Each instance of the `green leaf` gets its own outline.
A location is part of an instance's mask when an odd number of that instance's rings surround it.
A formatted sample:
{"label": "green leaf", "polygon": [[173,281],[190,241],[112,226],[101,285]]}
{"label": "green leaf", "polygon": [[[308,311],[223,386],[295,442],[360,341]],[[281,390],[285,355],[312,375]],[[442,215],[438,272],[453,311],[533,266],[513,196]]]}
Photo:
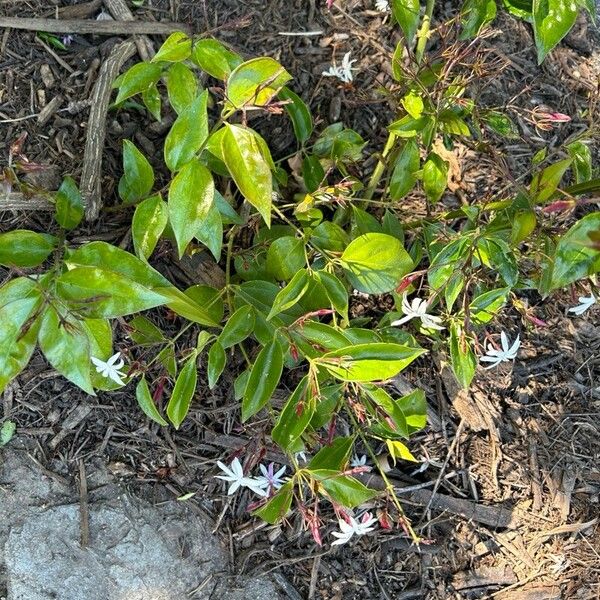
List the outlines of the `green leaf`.
{"label": "green leaf", "polygon": [[136,398],[139,406],[144,413],[152,420],[162,426],[166,426],[169,425],[159,412],[154,402],[144,375],[143,377],[136,386]]}
{"label": "green leaf", "polygon": [[522,242],[526,240],[535,229],[537,224],[537,219],[535,211],[528,209],[515,212],[515,213],[512,219],[511,232],[511,241],[514,246],[518,246]]}
{"label": "green leaf", "polygon": [[231,51],[218,41],[213,39],[204,39],[195,41],[192,52],[192,61],[211,76],[221,80],[226,80],[234,69],[242,63],[242,58],[236,53]]}
{"label": "green leaf", "polygon": [[386,439],[386,445],[388,449],[390,455],[395,465],[395,463],[397,458],[408,461],[413,462],[418,462],[407,447],[402,442]]}
{"label": "green leaf", "polygon": [[405,417],[409,432],[411,434],[424,428],[427,423],[427,403],[424,392],[420,389],[417,389],[396,401],[397,405],[403,413]]}
{"label": "green leaf", "polygon": [[491,111],[482,116],[482,119],[489,128],[496,133],[505,137],[508,139],[516,139],[520,136],[517,128],[513,121],[506,115],[497,111]]}
{"label": "green leaf", "polygon": [[460,271],[464,265],[468,256],[471,240],[467,237],[459,237],[444,246],[442,250],[436,254],[428,270],[428,281],[433,290],[438,291],[442,289],[453,276],[463,277]]}
{"label": "green leaf", "polygon": [[419,356],[423,354],[425,350],[392,343],[371,343],[354,345],[328,352],[314,360],[315,364],[322,366],[337,379],[344,381],[371,382],[387,380],[396,375],[410,364]]}
{"label": "green leaf", "polygon": [[441,198],[447,186],[448,172],[448,163],[435,153],[431,151],[423,167],[423,188],[429,202],[434,203],[438,202]]}
{"label": "green leaf", "polygon": [[169,345],[163,348],[156,357],[156,359],[164,368],[171,378],[175,378],[177,374],[177,364],[175,356],[175,351],[173,346]]}
{"label": "green leaf", "polygon": [[563,38],[567,34],[574,24],[577,17],[578,10],[575,2],[570,0],[533,0],[533,26],[538,58],[538,65],[542,62],[546,56]]}
{"label": "green leaf", "polygon": [[460,18],[461,22],[461,32],[460,39],[463,40],[473,38],[479,33],[481,29],[495,19],[497,10],[496,0],[465,0],[461,8]]}
{"label": "green leaf", "polygon": [[218,338],[218,340],[224,349],[230,348],[244,340],[253,332],[255,323],[255,311],[253,307],[247,305],[241,307],[230,316]]}
{"label": "green leaf", "polygon": [[271,170],[261,151],[260,145],[253,130],[240,126],[226,124],[221,143],[221,147],[224,161],[231,175],[244,198],[258,210],[269,228],[271,220],[271,208],[273,187]]}
{"label": "green leaf", "polygon": [[214,201],[210,206],[208,211],[195,234],[195,238],[206,246],[211,252],[217,262],[220,260],[223,240],[223,224],[221,216],[216,204],[217,193],[215,189]]}
{"label": "green leaf", "polygon": [[208,137],[208,123],[207,108],[208,92],[205,90],[199,95],[183,110],[174,123],[165,140],[164,149],[164,156],[167,167],[172,171],[177,171],[192,160]]}
{"label": "green leaf", "polygon": [[161,61],[170,62],[178,62],[183,61],[190,57],[191,53],[192,41],[184,32],[173,32],[166,40],[159,49],[155,56],[152,59],[153,64]]}
{"label": "green leaf", "polygon": [[204,312],[210,316],[214,323],[219,323],[222,319],[224,312],[224,304],[222,299],[222,295],[220,291],[210,286],[199,284],[190,287],[185,290],[184,294],[189,298],[197,305],[202,308]]}
{"label": "green leaf", "polygon": [[167,300],[167,305],[169,309],[189,320],[196,323],[207,326],[215,327],[219,327],[219,322],[214,319],[212,310],[200,304],[183,292],[173,287],[168,288],[160,288],[160,291]]}
{"label": "green leaf", "polygon": [[480,239],[477,245],[477,256],[483,260],[487,267],[495,267],[507,285],[512,287],[517,284],[519,274],[517,262],[513,251],[505,241],[497,237]]}
{"label": "green leaf", "polygon": [[350,242],[350,236],[338,225],[330,221],[323,221],[313,230],[310,241],[320,249],[336,252],[342,252]]}
{"label": "green leaf", "polygon": [[145,157],[131,141],[127,140],[123,140],[123,169],[124,173],[119,182],[118,190],[120,198],[126,203],[133,203],[146,198],[152,189],[154,182],[154,173],[151,165]]}
{"label": "green leaf", "polygon": [[211,172],[197,159],[186,164],[172,181],[169,190],[168,210],[170,223],[177,242],[179,257],[183,256],[187,246],[197,233],[209,211],[214,199],[214,183]]}
{"label": "green leaf", "polygon": [[531,20],[533,7],[532,4],[532,0],[503,0],[504,5],[509,13],[519,18],[529,21]]}
{"label": "green leaf", "polygon": [[167,416],[176,429],[178,429],[188,413],[193,396],[196,389],[197,377],[196,354],[192,352],[192,355],[186,362],[178,376],[170,399],[166,409]]}
{"label": "green leaf", "polygon": [[283,236],[273,241],[267,252],[266,264],[268,272],[276,279],[281,280],[290,280],[297,272],[305,266],[304,243],[302,239],[291,237],[293,236]]}
{"label": "green leaf", "polygon": [[408,45],[410,45],[416,33],[420,16],[420,11],[419,0],[392,0],[392,14],[400,26],[406,38]]}
{"label": "green leaf", "polygon": [[334,309],[346,320],[348,320],[348,306],[349,302],[348,297],[348,292],[342,282],[334,275],[323,271],[313,273],[315,278],[325,289],[326,294]]}
{"label": "green leaf", "polygon": [[314,155],[306,155],[302,164],[302,175],[307,191],[311,193],[317,190],[321,185],[325,177],[325,172],[318,157]]}
{"label": "green leaf", "polygon": [[320,449],[307,465],[307,469],[312,471],[324,469],[338,471],[342,470],[347,465],[354,442],[354,437],[338,437],[333,440],[331,444],[327,445]]}
{"label": "green leaf", "polygon": [[425,116],[415,119],[409,115],[406,116],[392,123],[388,127],[389,131],[399,137],[404,138],[412,138],[423,132],[431,122],[430,117]]}
{"label": "green leaf", "polygon": [[372,294],[379,294],[388,292],[394,289],[402,277],[413,269],[413,261],[403,247],[399,240],[386,234],[378,233],[368,233],[353,240],[342,254],[341,259],[345,274],[352,285],[359,291]]}
{"label": "green leaf", "polygon": [[302,144],[307,141],[311,136],[313,129],[312,119],[310,111],[305,103],[300,97],[287,87],[283,87],[279,93],[277,98],[287,102],[284,106],[291,120],[296,138]]}
{"label": "green leaf", "polygon": [[412,90],[402,98],[401,103],[403,107],[410,116],[415,119],[419,118],[423,112],[424,108],[424,104],[422,98],[416,91]]}
{"label": "green leaf", "polygon": [[16,424],[10,420],[5,420],[0,429],[0,448],[7,445],[13,437],[16,431]]}
{"label": "green leaf", "polygon": [[390,196],[392,200],[397,201],[401,199],[412,190],[417,180],[416,173],[420,167],[420,159],[419,148],[414,140],[408,139],[405,143],[396,160],[390,181],[389,188]]}
{"label": "green leaf", "polygon": [[227,80],[226,91],[226,101],[224,111],[228,112],[233,109],[239,109],[247,105],[263,106],[269,103],[272,99],[292,77],[277,61],[269,57],[253,58],[241,64],[234,69]]}
{"label": "green leaf", "polygon": [[559,240],[556,250],[550,286],[551,289],[563,288],[576,281],[594,274],[600,272],[600,251],[598,247],[598,240],[600,232],[600,212],[595,212],[587,215],[574,224]]}
{"label": "green leaf", "polygon": [[571,166],[575,176],[575,180],[577,184],[586,182],[591,180],[593,175],[592,155],[589,145],[581,141],[577,141],[571,143],[566,146],[569,156],[574,160]]}
{"label": "green leaf", "polygon": [[19,229],[0,234],[0,265],[11,267],[23,267],[25,268],[36,267],[42,264],[55,249],[58,241],[55,237],[47,234],[42,234],[27,230],[17,230]]}
{"label": "green leaf", "polygon": [[293,491],[294,481],[289,481],[282,486],[272,498],[263,506],[255,510],[252,514],[271,524],[275,523],[286,516],[290,509],[293,497]]}
{"label": "green leaf", "polygon": [[165,341],[165,337],[162,331],[146,317],[142,315],[138,315],[128,322],[128,335],[137,345],[151,345],[160,343]]}
{"label": "green leaf", "polygon": [[469,306],[469,315],[472,322],[478,325],[485,324],[491,321],[492,319],[505,304],[510,291],[510,287],[505,287],[482,293],[472,300]]}
{"label": "green leaf", "polygon": [[65,229],[72,230],[78,226],[84,214],[83,200],[75,181],[67,175],[63,180],[60,187],[55,196],[55,204],[56,208],[55,217],[59,225]]}
{"label": "green leaf", "polygon": [[309,379],[306,375],[300,382],[284,406],[279,416],[271,433],[272,440],[280,446],[283,450],[288,451],[293,447],[311,421],[316,409],[316,400],[308,394],[308,385]]}
{"label": "green leaf", "polygon": [[328,470],[311,471],[311,475],[318,480],[329,496],[334,501],[348,508],[354,508],[377,496],[378,492],[368,488],[354,477],[342,475],[335,471]]}
{"label": "green leaf", "polygon": [[530,193],[536,203],[543,203],[552,197],[556,191],[561,181],[564,174],[571,165],[574,159],[569,158],[557,162],[547,167],[540,172],[535,174],[530,185]]}
{"label": "green leaf", "polygon": [[135,253],[140,259],[145,260],[152,254],[168,222],[168,206],[158,194],[146,199],[137,206],[132,221],[132,236]]}
{"label": "green leaf", "polygon": [[283,365],[283,354],[279,342],[275,339],[261,349],[251,370],[247,385],[244,394],[242,402],[242,421],[245,422],[251,417],[260,411],[270,399],[278,384],[282,373]]}
{"label": "green leaf", "polygon": [[477,360],[469,342],[464,333],[459,325],[452,325],[450,329],[450,338],[449,342],[451,363],[453,371],[460,385],[465,389],[469,388],[476,371],[477,365]]}
{"label": "green leaf", "polygon": [[409,432],[405,416],[399,407],[397,402],[381,387],[373,385],[364,385],[363,389],[371,400],[386,413],[393,424],[393,428],[387,420],[382,424],[385,430],[397,435],[407,438],[409,437]]}
{"label": "green leaf", "polygon": [[64,315],[60,317],[52,306],[48,306],[42,318],[41,325],[38,338],[41,350],[48,361],[59,373],[90,395],[95,395],[91,379],[91,369],[90,346],[88,338],[82,324]]}
{"label": "green leaf", "polygon": [[217,339],[210,348],[208,355],[208,364],[207,368],[208,374],[208,380],[209,388],[213,389],[221,375],[226,365],[226,356],[223,347]]}
{"label": "green leaf", "polygon": [[198,93],[198,83],[195,75],[190,68],[181,63],[175,63],[169,67],[166,76],[166,83],[169,101],[175,112],[179,115],[186,109],[187,109],[196,98]]}
{"label": "green leaf", "polygon": [[310,283],[310,279],[306,269],[301,269],[295,274],[284,288],[278,292],[272,307],[267,317],[268,320],[298,303],[308,289]]}
{"label": "green leaf", "polygon": [[148,110],[157,121],[161,122],[161,112],[162,100],[156,84],[151,84],[147,89],[142,92],[142,100],[144,104]]}
{"label": "green leaf", "polygon": [[158,81],[162,73],[162,69],[161,65],[154,63],[142,62],[134,65],[119,79],[118,94],[115,103],[119,104],[130,97],[147,90]]}

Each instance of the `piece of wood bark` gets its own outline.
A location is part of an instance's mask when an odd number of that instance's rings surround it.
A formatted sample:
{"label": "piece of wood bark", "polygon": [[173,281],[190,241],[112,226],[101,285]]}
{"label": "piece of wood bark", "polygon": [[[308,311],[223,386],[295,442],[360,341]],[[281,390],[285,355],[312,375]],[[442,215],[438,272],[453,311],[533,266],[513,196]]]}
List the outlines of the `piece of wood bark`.
{"label": "piece of wood bark", "polygon": [[97,219],[102,204],[101,197],[101,178],[102,156],[106,131],[106,118],[114,79],[118,76],[122,66],[135,52],[135,44],[130,39],[114,47],[108,58],[102,65],[99,71],[98,78],[91,94],[91,105],[87,128],[86,139],[80,188],[86,210],[86,219],[89,221]]}
{"label": "piece of wood bark", "polygon": [[102,0],[92,0],[92,1],[70,6],[58,7],[57,11],[60,19],[85,19],[89,17],[99,9],[102,4]]}
{"label": "piece of wood bark", "polygon": [[30,196],[17,192],[13,192],[6,195],[0,195],[0,211],[13,210],[49,211],[54,209],[54,205],[47,196],[38,195]]}
{"label": "piece of wood bark", "polygon": [[177,31],[182,31],[188,34],[192,33],[190,26],[182,23],[146,21],[106,20],[68,19],[61,20],[57,19],[8,17],[0,17],[0,28],[7,28],[46,32],[51,33],[64,33],[91,34],[112,36],[117,35],[133,35],[137,34],[160,35],[168,35]]}
{"label": "piece of wood bark", "polygon": [[[136,20],[124,0],[104,0],[104,4],[114,19],[124,21],[128,21],[132,22]],[[155,53],[154,47],[150,39],[146,36],[135,35],[134,38],[141,60],[147,61],[151,60]]]}

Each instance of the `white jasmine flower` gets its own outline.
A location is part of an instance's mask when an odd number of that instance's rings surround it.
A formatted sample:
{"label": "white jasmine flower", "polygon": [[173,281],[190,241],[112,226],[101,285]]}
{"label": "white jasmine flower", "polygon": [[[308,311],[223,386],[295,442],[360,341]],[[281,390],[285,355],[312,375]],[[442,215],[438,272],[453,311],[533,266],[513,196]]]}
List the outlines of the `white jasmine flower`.
{"label": "white jasmine flower", "polygon": [[339,532],[333,532],[332,535],[337,538],[332,544],[332,546],[346,544],[355,535],[359,536],[364,535],[374,529],[373,525],[378,521],[368,512],[363,515],[359,522],[353,516],[349,516],[350,524],[341,518],[338,523],[341,531]]}
{"label": "white jasmine flower", "polygon": [[266,468],[263,464],[258,465],[263,475],[257,478],[256,481],[261,488],[266,490],[273,489],[278,489],[283,485],[284,481],[282,477],[286,470],[286,466],[285,465],[275,473],[274,471],[274,463],[271,462]]}
{"label": "white jasmine flower", "polygon": [[119,371],[124,365],[123,359],[119,359],[120,355],[120,352],[118,352],[105,361],[92,356],[90,361],[96,366],[96,371],[102,375],[102,376],[110,379],[119,385],[126,385],[122,378],[126,376],[125,374]]}
{"label": "white jasmine flower", "polygon": [[405,315],[404,317],[391,323],[391,326],[396,326],[401,325],[415,318],[419,318],[421,321],[424,327],[439,330],[444,330],[443,326],[439,325],[442,321],[441,317],[427,314],[428,305],[427,301],[415,297],[409,305],[406,293],[405,295],[404,293],[402,303],[402,310]]}
{"label": "white jasmine flower", "polygon": [[244,476],[243,468],[237,456],[228,467],[220,461],[217,462],[218,467],[226,474],[220,476],[218,475],[214,477],[221,479],[230,483],[228,490],[228,495],[232,495],[234,493],[241,487],[247,487],[257,494],[263,497],[267,496],[267,492],[261,487],[256,479]]}
{"label": "white jasmine flower", "polygon": [[389,4],[388,0],[375,0],[375,8],[380,12],[387,12],[389,9]]}
{"label": "white jasmine flower", "polygon": [[353,467],[360,467],[365,466],[367,461],[367,457],[366,455],[362,455],[359,457],[358,455],[354,455],[351,460],[350,462],[350,466]]}
{"label": "white jasmine flower", "polygon": [[592,306],[597,302],[597,300],[593,293],[589,297],[579,296],[578,300],[580,304],[574,307],[568,309],[567,311],[575,314],[579,316],[586,312]]}
{"label": "white jasmine flower", "polygon": [[298,452],[294,455],[297,462],[302,462],[306,463],[307,461],[307,457],[305,452],[303,451],[299,452]]}
{"label": "white jasmine flower", "polygon": [[321,72],[323,76],[336,77],[345,83],[349,83],[353,81],[353,76],[352,71],[358,70],[351,65],[356,62],[356,59],[350,61],[350,52],[347,52],[344,56],[341,65],[331,65],[328,71]]}
{"label": "white jasmine flower", "polygon": [[485,369],[490,369],[497,366],[502,362],[508,362],[516,358],[520,344],[520,338],[518,335],[512,346],[505,332],[501,332],[501,343],[502,349],[500,350],[494,348],[488,344],[485,355],[480,359],[483,362],[488,362],[493,363]]}

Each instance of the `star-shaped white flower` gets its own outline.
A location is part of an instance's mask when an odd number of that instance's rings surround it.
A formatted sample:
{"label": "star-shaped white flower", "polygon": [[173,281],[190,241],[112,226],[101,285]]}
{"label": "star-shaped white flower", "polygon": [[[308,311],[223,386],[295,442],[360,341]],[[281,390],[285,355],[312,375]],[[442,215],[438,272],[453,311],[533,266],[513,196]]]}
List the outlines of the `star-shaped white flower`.
{"label": "star-shaped white flower", "polygon": [[338,522],[341,532],[333,532],[332,535],[337,538],[332,544],[332,546],[346,544],[355,535],[357,536],[364,535],[374,529],[373,525],[378,521],[368,512],[361,517],[360,521],[349,515],[349,523],[342,519],[341,518]]}
{"label": "star-shaped white flower", "polygon": [[97,358],[92,356],[90,361],[96,366],[96,371],[102,375],[102,376],[110,379],[119,385],[126,385],[122,378],[126,376],[125,374],[119,371],[124,365],[123,359],[120,359],[120,352],[117,352],[106,361]]}
{"label": "star-shaped white flower", "polygon": [[263,497],[267,496],[267,492],[261,487],[256,479],[244,476],[243,468],[237,456],[228,467],[220,461],[216,462],[221,470],[226,474],[214,476],[230,483],[228,490],[228,495],[232,495],[241,487],[247,487],[257,494]]}
{"label": "star-shaped white flower", "polygon": [[285,465],[275,473],[274,471],[274,463],[271,462],[267,467],[261,463],[259,466],[262,475],[255,479],[261,488],[266,490],[275,489],[279,489],[285,482],[282,478],[287,468]]}
{"label": "star-shaped white flower", "polygon": [[433,315],[427,314],[428,305],[427,301],[415,297],[410,304],[405,293],[402,300],[402,311],[405,316],[391,323],[391,326],[396,326],[401,325],[415,318],[420,319],[424,327],[431,329],[442,330],[446,327],[439,325],[442,321],[441,317]]}
{"label": "star-shaped white flower", "polygon": [[336,77],[345,83],[349,83],[353,81],[353,71],[358,70],[351,65],[357,61],[355,59],[350,61],[350,52],[347,52],[343,57],[341,65],[331,65],[328,71],[323,71],[321,75],[329,77]]}
{"label": "star-shaped white flower", "polygon": [[593,294],[589,294],[591,295],[587,297],[582,296],[578,297],[579,305],[568,309],[567,311],[575,314],[579,316],[583,314],[597,302],[597,298]]}
{"label": "star-shaped white flower", "polygon": [[365,455],[360,456],[356,455],[355,455],[351,458],[350,465],[352,467],[361,467],[366,465],[367,460],[367,456]]}
{"label": "star-shaped white flower", "polygon": [[380,12],[387,12],[389,9],[389,4],[388,0],[375,0],[375,8]]}
{"label": "star-shaped white flower", "polygon": [[511,344],[504,330],[501,334],[501,344],[502,348],[499,350],[494,348],[488,344],[486,350],[486,354],[480,360],[483,362],[488,362],[493,363],[485,369],[490,369],[496,367],[502,362],[508,362],[515,359],[521,344],[519,334],[515,341]]}

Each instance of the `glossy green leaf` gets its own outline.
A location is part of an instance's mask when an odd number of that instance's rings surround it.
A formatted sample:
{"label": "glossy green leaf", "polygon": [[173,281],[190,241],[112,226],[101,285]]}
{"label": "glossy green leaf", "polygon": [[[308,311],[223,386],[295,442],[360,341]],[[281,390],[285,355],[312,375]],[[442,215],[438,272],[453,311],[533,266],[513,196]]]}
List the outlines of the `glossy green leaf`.
{"label": "glossy green leaf", "polygon": [[225,351],[219,341],[215,341],[210,348],[208,355],[208,363],[207,367],[209,388],[213,389],[218,381],[226,365],[226,358]]}
{"label": "glossy green leaf", "polygon": [[198,94],[198,83],[195,75],[191,69],[184,64],[180,63],[175,63],[169,67],[166,76],[166,85],[170,104],[178,115],[185,111],[192,103],[196,98]]}
{"label": "glossy green leaf", "polygon": [[[215,201],[210,205],[208,212],[201,221],[200,225],[197,230],[194,237],[209,249],[218,263],[220,259],[223,241],[223,222]],[[216,189],[215,191],[215,199],[216,201]]]}
{"label": "glossy green leaf", "polygon": [[432,120],[429,117],[425,116],[416,119],[409,115],[407,115],[387,126],[389,131],[399,137],[404,138],[412,138],[423,132]]}
{"label": "glossy green leaf", "polygon": [[145,377],[143,377],[138,383],[136,387],[136,399],[141,410],[152,420],[162,426],[167,426],[168,424],[158,410],[154,402]]}
{"label": "glossy green leaf", "polygon": [[497,10],[496,0],[465,0],[462,5],[460,14],[461,28],[461,32],[460,39],[467,39],[474,38],[479,33],[481,29],[495,19]]}
{"label": "glossy green leaf", "polygon": [[392,200],[397,201],[401,199],[412,190],[417,180],[416,173],[420,167],[420,155],[418,146],[414,140],[408,139],[405,143],[398,156],[394,165],[389,185],[390,196]]}
{"label": "glossy green leaf", "polygon": [[408,438],[409,434],[408,426],[404,414],[394,399],[381,387],[373,385],[362,385],[363,389],[372,402],[385,412],[387,418],[382,426],[393,434]]}
{"label": "glossy green leaf", "polygon": [[128,140],[123,140],[123,169],[124,173],[119,182],[118,190],[120,198],[126,203],[133,203],[146,198],[151,191],[154,184],[154,173],[152,167],[146,158],[132,142]]}
{"label": "glossy green leaf", "polygon": [[530,21],[532,16],[533,4],[532,0],[503,0],[503,4],[509,13],[517,17],[525,20]]}
{"label": "glossy green leaf", "polygon": [[574,0],[533,0],[533,26],[538,58],[538,64],[542,62],[546,56],[563,38],[567,34],[574,24],[577,17],[578,9]]}
{"label": "glossy green leaf", "polygon": [[422,115],[424,108],[424,104],[422,98],[416,91],[412,90],[402,98],[401,103],[403,107],[406,111],[412,118],[417,119]]}
{"label": "glossy green leaf", "polygon": [[510,290],[509,286],[485,292],[473,299],[469,306],[469,317],[472,322],[479,325],[490,322],[506,302]]}
{"label": "glossy green leaf", "polygon": [[13,421],[5,420],[0,428],[0,448],[4,447],[10,442],[14,435],[16,431],[16,425]]}
{"label": "glossy green leaf", "polygon": [[586,182],[592,179],[593,173],[592,157],[590,147],[589,145],[581,141],[577,141],[571,143],[566,146],[569,155],[573,160],[571,167],[575,176],[575,180],[577,184]]}
{"label": "glossy green leaf", "polygon": [[234,69],[227,80],[225,110],[239,109],[247,105],[263,106],[269,103],[272,99],[292,77],[277,61],[268,57],[261,57],[252,59],[241,64]]}
{"label": "glossy green leaf", "polygon": [[330,221],[323,221],[313,230],[310,241],[320,249],[336,252],[342,252],[350,242],[350,236],[338,225]]}
{"label": "glossy green leaf", "polygon": [[155,56],[153,57],[152,62],[158,62],[162,61],[169,62],[177,62],[185,60],[190,57],[191,53],[192,40],[183,32],[174,32],[169,36],[161,46]]}
{"label": "glossy green leaf", "polygon": [[156,357],[156,359],[164,368],[170,377],[174,379],[177,374],[177,362],[175,356],[175,351],[173,345],[168,345],[163,348]]}
{"label": "glossy green leaf", "polygon": [[386,439],[386,445],[391,458],[394,464],[398,458],[402,460],[413,462],[418,462],[407,447],[401,442],[394,440]]}
{"label": "glossy green leaf", "polygon": [[267,252],[266,264],[268,272],[275,278],[279,280],[289,280],[301,269],[306,265],[303,240],[289,236],[283,236],[273,241]]}
{"label": "glossy green leaf", "polygon": [[405,416],[406,421],[410,434],[421,430],[427,425],[427,403],[425,393],[420,388],[397,400],[396,403]]}
{"label": "glossy green leaf", "polygon": [[234,69],[242,63],[242,58],[236,53],[228,49],[222,44],[216,40],[212,39],[204,39],[195,41],[192,52],[192,61],[211,76],[221,80],[226,80]]}
{"label": "glossy green leaf", "polygon": [[285,404],[279,416],[271,433],[272,440],[279,445],[282,449],[287,451],[293,447],[311,421],[316,408],[316,400],[309,395],[308,376],[305,376],[300,382]]}
{"label": "glossy green leaf", "polygon": [[394,289],[404,275],[411,271],[414,263],[401,244],[399,240],[386,234],[378,233],[369,233],[358,237],[350,243],[341,256],[342,263],[346,276],[355,289],[365,293],[376,294],[386,293]]}
{"label": "glossy green leaf", "polygon": [[320,469],[311,472],[312,476],[317,479],[330,498],[337,503],[348,508],[354,508],[377,496],[378,492],[368,488],[354,477],[340,475],[339,472],[332,470]]}
{"label": "glossy green leaf", "polygon": [[67,175],[63,180],[60,187],[55,196],[55,218],[59,225],[65,229],[71,230],[77,227],[83,218],[84,212],[83,201],[79,190],[74,180]]}
{"label": "glossy green leaf", "polygon": [[168,206],[158,194],[146,199],[137,206],[132,221],[132,236],[135,253],[140,259],[145,260],[152,254],[168,222]]}
{"label": "glossy green leaf", "polygon": [[218,327],[219,325],[218,321],[215,321],[212,308],[208,308],[200,304],[183,292],[173,287],[168,288],[159,288],[160,293],[166,298],[168,308],[178,314],[191,321],[205,326]]}
{"label": "glossy green leaf", "polygon": [[214,183],[211,172],[197,159],[186,164],[179,172],[172,181],[169,190],[168,208],[169,220],[177,242],[179,257],[183,255],[188,244],[195,236],[207,215],[214,200]]}
{"label": "glossy green leaf", "polygon": [[455,273],[459,273],[461,268],[463,267],[468,257],[471,239],[464,237],[460,237],[444,245],[442,250],[436,254],[429,268],[428,275],[428,280],[433,290],[441,290]]}
{"label": "glossy green leaf", "polygon": [[286,102],[284,106],[286,111],[291,119],[296,139],[302,144],[308,140],[312,134],[313,128],[311,113],[304,101],[300,97],[287,87],[283,87],[278,95],[279,99]]}
{"label": "glossy green leaf", "polygon": [[156,84],[152,84],[147,89],[142,92],[142,101],[148,110],[157,121],[161,122],[161,114],[162,100]]}
{"label": "glossy green leaf", "polygon": [[550,199],[556,191],[561,181],[564,174],[571,165],[574,159],[569,158],[557,162],[547,167],[540,172],[535,174],[530,185],[530,193],[536,203],[542,203]]}
{"label": "glossy green leaf", "polygon": [[311,155],[306,155],[302,164],[302,175],[307,191],[311,193],[317,190],[322,184],[325,178],[325,172],[318,157]]}
{"label": "glossy green leaf", "polygon": [[282,486],[273,497],[271,497],[265,505],[255,510],[252,514],[258,517],[269,523],[274,524],[285,517],[290,510],[293,497],[293,491],[294,481],[289,481]]}
{"label": "glossy green leaf", "polygon": [[414,348],[392,343],[373,343],[369,344],[360,344],[338,349],[328,352],[313,361],[323,367],[336,378],[343,381],[355,381],[360,382],[383,381],[395,376],[426,351],[421,348]]}
{"label": "glossy green leaf", "polygon": [[21,230],[17,229],[0,234],[0,264],[9,267],[20,267],[29,268],[41,265],[56,248],[58,240],[53,236],[46,234],[37,233],[29,230]]}
{"label": "glossy green leaf", "polygon": [[517,262],[513,251],[505,241],[497,237],[480,239],[477,245],[477,256],[484,261],[484,265],[497,270],[507,285],[512,287],[517,284],[519,274]]}
{"label": "glossy green leaf", "polygon": [[273,187],[271,170],[261,151],[260,145],[254,132],[250,129],[236,125],[226,125],[222,138],[221,147],[224,161],[242,195],[251,204],[258,210],[266,224],[270,227],[271,217],[271,208]]}
{"label": "glossy green leaf", "polygon": [[392,0],[391,4],[393,16],[400,26],[406,38],[408,45],[410,45],[416,33],[420,17],[420,11],[419,0]]}
{"label": "glossy green leaf", "polygon": [[224,312],[224,304],[221,292],[213,287],[201,284],[197,284],[186,289],[184,294],[203,310],[216,324],[222,320]]}
{"label": "glossy green leaf", "polygon": [[134,65],[119,78],[118,93],[115,103],[119,104],[130,97],[147,90],[158,81],[162,73],[162,68],[160,64],[146,62],[142,62]]}
{"label": "glossy green leaf", "polygon": [[441,158],[438,154],[431,152],[428,157],[423,167],[423,188],[429,202],[434,203],[438,202],[441,198],[447,186],[448,172],[448,163]]}
{"label": "glossy green leaf", "polygon": [[192,356],[188,359],[178,375],[172,394],[166,409],[166,413],[169,419],[177,430],[187,415],[196,389],[197,377],[196,354],[192,352]]}
{"label": "glossy green leaf", "polygon": [[208,128],[207,105],[208,94],[206,90],[199,95],[183,110],[174,123],[165,140],[164,149],[165,163],[171,171],[177,171],[192,160],[208,137]]}
{"label": "glossy green leaf", "polygon": [[279,343],[276,339],[271,342],[262,348],[252,368],[244,394],[242,401],[242,421],[244,422],[257,413],[264,407],[271,397],[279,382],[282,373],[283,365],[283,354]]}
{"label": "glossy green leaf", "polygon": [[497,111],[490,111],[482,116],[482,119],[486,125],[496,133],[505,137],[508,139],[516,139],[520,136],[517,128],[513,121],[506,115]]}
{"label": "glossy green leaf", "polygon": [[596,212],[587,215],[574,224],[560,239],[556,248],[554,263],[550,285],[552,289],[563,288],[578,280],[600,272],[600,250],[598,246],[600,234],[600,212]]}
{"label": "glossy green leaf", "polygon": [[334,309],[346,320],[348,320],[348,312],[349,296],[346,288],[342,282],[334,275],[324,271],[320,271],[313,273],[316,279],[324,288],[330,302]]}
{"label": "glossy green leaf", "polygon": [[526,210],[517,211],[513,216],[511,228],[511,242],[516,246],[527,239],[535,229],[537,224],[537,219],[535,211],[528,209]]}
{"label": "glossy green leaf", "polygon": [[91,379],[91,361],[89,340],[80,322],[74,320],[64,315],[60,316],[52,306],[46,308],[42,320],[38,338],[41,350],[48,361],[59,373],[90,395],[95,395]]}
{"label": "glossy green leaf", "polygon": [[255,311],[253,307],[247,305],[240,308],[231,315],[227,321],[218,339],[221,345],[225,350],[244,340],[253,332],[255,323]]}
{"label": "glossy green leaf", "polygon": [[128,322],[128,336],[138,345],[151,345],[161,343],[165,341],[165,337],[162,331],[146,317],[142,315],[138,315]]}
{"label": "glossy green leaf", "polygon": [[308,464],[307,467],[311,471],[323,469],[341,471],[348,463],[354,443],[354,437],[336,437],[330,444],[321,448]]}
{"label": "glossy green leaf", "polygon": [[457,325],[450,326],[450,337],[449,341],[450,355],[452,369],[460,385],[465,389],[469,387],[475,374],[477,366],[477,360],[469,342],[461,327]]}
{"label": "glossy green leaf", "polygon": [[305,268],[297,271],[286,286],[278,292],[272,307],[267,317],[267,320],[295,305],[304,295],[308,289],[310,282],[309,276]]}

